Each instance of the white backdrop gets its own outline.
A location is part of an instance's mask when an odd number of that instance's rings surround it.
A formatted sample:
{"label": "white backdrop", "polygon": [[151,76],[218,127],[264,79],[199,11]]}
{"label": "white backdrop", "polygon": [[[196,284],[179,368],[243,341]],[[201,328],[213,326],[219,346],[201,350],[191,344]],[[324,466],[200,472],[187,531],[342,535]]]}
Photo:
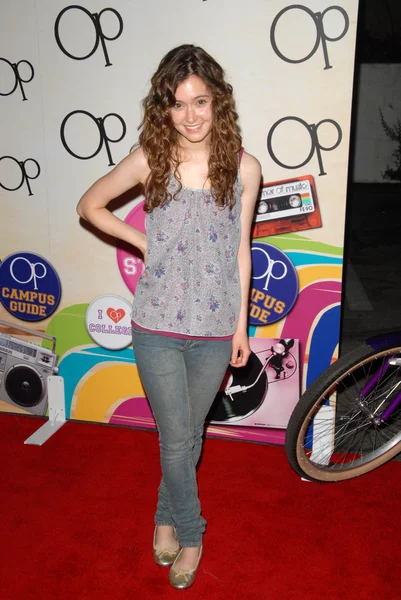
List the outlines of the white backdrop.
{"label": "white backdrop", "polygon": [[[73,60],[61,51],[55,40],[55,22],[61,11],[70,5],[62,0],[2,1],[1,54],[13,62],[28,58],[35,70],[34,80],[23,85],[28,100],[23,102],[19,89],[9,96],[2,96],[0,156],[9,155],[22,159],[33,157],[40,163],[41,175],[31,183],[34,196],[29,196],[25,185],[15,192],[1,191],[3,217],[0,226],[0,257],[25,248],[48,257],[62,275],[63,287],[62,305],[83,301],[109,290],[124,295],[126,290],[115,264],[115,250],[79,226],[75,207],[82,193],[99,177],[110,169],[104,147],[92,160],[77,160],[66,151],[60,140],[60,125],[71,111],[84,110],[99,118],[113,111],[123,118],[128,128],[123,141],[110,145],[114,163],[123,158],[137,139],[137,127],[141,119],[140,101],[147,91],[150,78],[162,56],[172,47],[187,42],[201,45],[221,63],[234,87],[243,135],[245,148],[261,161],[265,182],[304,173],[304,168],[289,171],[276,164],[267,153],[266,137],[271,125],[284,116],[297,115],[308,123],[317,123],[323,119],[333,119],[342,126],[343,140],[335,151],[322,153],[327,176],[319,177],[319,196],[337,200],[321,202],[323,223],[332,225],[323,229],[326,243],[342,244],[357,2],[346,0],[340,3],[349,16],[350,30],[337,42],[327,42],[331,69],[326,69],[321,43],[310,60],[295,64],[283,61],[274,52],[269,40],[272,20],[289,1],[242,0],[150,0],[146,2],[115,0],[110,4],[123,18],[123,33],[114,41],[105,41],[112,66],[105,67],[106,60],[100,44],[96,52],[86,60]],[[303,57],[309,53],[316,37],[316,28],[312,19],[305,11],[293,10],[283,14],[276,27],[278,45],[288,57]],[[67,10],[59,20],[59,37],[65,49],[76,56],[88,55],[96,40],[94,24],[82,10]],[[293,122],[282,125],[276,139],[280,149],[276,153],[288,164],[295,164],[308,154],[311,140],[305,128]],[[81,114],[68,119],[65,131],[71,149],[82,156],[92,154],[99,143],[99,134],[93,121]],[[323,18],[326,36],[335,37],[343,33],[344,23],[341,13],[331,11]],[[118,21],[113,13],[103,13],[100,23],[106,36],[113,37],[118,33]],[[20,175],[16,166],[3,160],[0,164],[0,181],[17,181]],[[333,127],[324,124],[319,131],[322,145],[332,146],[337,135]],[[3,62],[0,66],[3,90],[11,88],[11,70]],[[107,122],[108,137],[119,137],[122,126],[111,117]],[[80,3],[92,14],[110,5],[95,0]],[[321,0],[307,0],[306,6],[314,13],[331,5]],[[309,232],[312,239],[322,238],[322,229]],[[124,217],[133,205],[127,204],[117,213]],[[316,156],[310,160],[315,170],[317,166]]]}
{"label": "white backdrop", "polygon": [[[127,154],[137,139],[142,114],[140,102],[148,90],[151,77],[165,53],[176,46],[187,42],[202,46],[224,67],[235,93],[245,149],[260,159],[265,184],[298,177],[313,178],[320,208],[322,226],[314,224],[303,230],[259,238],[287,255],[293,267],[296,303],[276,322],[252,328],[251,337],[269,340],[281,337],[299,339],[301,380],[303,389],[334,359],[338,346],[344,227],[354,56],[358,0],[343,0],[334,5],[327,0],[305,0],[303,4],[292,4],[287,0],[110,0],[86,0],[74,5],[64,0],[2,0],[0,20],[0,260],[22,251],[40,254],[54,266],[61,280],[62,294],[58,309],[50,318],[30,323],[30,327],[56,335],[61,374],[66,382],[67,417],[107,422],[130,395],[143,396],[132,351],[114,354],[94,345],[86,330],[84,318],[88,304],[101,295],[116,295],[131,303],[133,298],[117,266],[116,247],[80,223],[75,206],[88,187]],[[104,124],[108,139],[118,139],[126,126],[125,136],[117,143],[109,142],[110,160],[97,125],[110,113]],[[130,195],[126,204],[119,203],[115,213],[124,219],[139,200]],[[11,325],[19,320],[0,305],[0,317]],[[9,410],[8,400],[0,385],[0,410]],[[269,401],[279,405],[283,395],[270,393]],[[105,359],[112,361],[112,373],[103,369]],[[75,156],[94,156],[87,161]],[[30,180],[22,178],[24,167]],[[132,424],[132,411],[125,422]]]}

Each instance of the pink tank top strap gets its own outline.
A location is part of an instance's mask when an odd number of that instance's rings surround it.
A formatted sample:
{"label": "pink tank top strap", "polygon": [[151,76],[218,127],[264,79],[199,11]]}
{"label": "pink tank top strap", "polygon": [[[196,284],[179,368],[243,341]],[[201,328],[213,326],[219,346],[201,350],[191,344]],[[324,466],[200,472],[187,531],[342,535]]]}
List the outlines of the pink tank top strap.
{"label": "pink tank top strap", "polygon": [[244,151],[244,147],[241,147],[238,155],[238,163],[240,166],[242,158]]}

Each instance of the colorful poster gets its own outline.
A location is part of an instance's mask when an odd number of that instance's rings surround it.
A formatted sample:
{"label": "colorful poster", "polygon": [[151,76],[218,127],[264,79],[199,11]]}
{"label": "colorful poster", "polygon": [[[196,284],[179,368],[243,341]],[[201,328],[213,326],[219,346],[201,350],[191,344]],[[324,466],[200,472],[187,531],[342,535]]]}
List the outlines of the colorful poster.
{"label": "colorful poster", "polygon": [[[99,233],[78,218],[75,207],[84,190],[126,156],[138,137],[142,100],[161,57],[174,46],[189,42],[204,47],[224,68],[235,93],[244,147],[261,161],[264,181],[256,208],[252,238],[253,275],[249,311],[253,365],[260,376],[257,385],[251,379],[235,384],[229,371],[221,393],[221,404],[208,428],[208,434],[241,439],[283,443],[286,424],[300,393],[336,358],[339,337],[344,225],[358,0],[343,0],[334,6],[320,0],[294,4],[278,0],[182,0],[137,2],[114,0],[105,7],[92,0],[72,5],[60,0],[8,0],[1,26],[0,91],[2,137],[0,141],[0,259],[7,267],[0,270],[0,318],[7,323],[0,327],[1,335],[49,346],[34,334],[45,333],[55,337],[59,371],[64,378],[67,418],[154,428],[129,341],[127,315],[143,265],[138,252]],[[115,215],[144,230],[141,190],[135,189],[110,204]],[[10,287],[9,256],[23,256],[34,268],[32,277],[15,271],[20,287]],[[5,386],[8,370],[0,370],[0,410],[14,412],[17,408]],[[48,288],[39,263],[53,267],[61,289]],[[33,333],[14,329],[25,317]],[[234,386],[247,387],[245,391],[233,393]],[[275,367],[282,367],[277,382]]]}

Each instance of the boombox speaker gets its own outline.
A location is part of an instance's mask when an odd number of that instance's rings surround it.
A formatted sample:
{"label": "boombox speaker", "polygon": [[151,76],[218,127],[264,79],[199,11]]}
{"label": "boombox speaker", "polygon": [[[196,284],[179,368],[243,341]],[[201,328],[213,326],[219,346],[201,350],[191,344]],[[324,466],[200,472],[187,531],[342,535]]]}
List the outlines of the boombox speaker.
{"label": "boombox speaker", "polygon": [[22,340],[14,336],[6,334],[0,332],[0,400],[35,415],[45,416],[48,406],[48,377],[57,374],[57,356],[55,352],[56,338],[17,325],[8,323],[0,320],[0,324],[9,328],[17,329],[42,338],[52,341],[52,350],[47,349],[28,341]]}

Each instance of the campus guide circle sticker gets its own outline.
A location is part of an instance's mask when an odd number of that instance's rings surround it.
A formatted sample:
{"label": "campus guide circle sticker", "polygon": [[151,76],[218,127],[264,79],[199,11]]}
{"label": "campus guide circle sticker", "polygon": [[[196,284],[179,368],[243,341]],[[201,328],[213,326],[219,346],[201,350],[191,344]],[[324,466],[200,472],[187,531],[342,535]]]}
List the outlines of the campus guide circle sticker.
{"label": "campus guide circle sticker", "polygon": [[[130,291],[134,294],[137,283],[144,270],[144,264],[140,252],[136,253],[136,248],[120,243],[117,249],[117,260],[119,269],[125,283]],[[146,214],[143,209],[144,201],[140,201],[130,212],[125,219],[125,222],[144,233],[146,232],[145,222]]]}
{"label": "campus guide circle sticker", "polygon": [[53,266],[42,256],[28,252],[19,252],[6,257],[0,265],[0,301],[8,312],[17,318],[26,321],[38,321],[49,317],[56,309],[61,297],[61,286],[59,278]]}
{"label": "campus guide circle sticker", "polygon": [[296,270],[293,264],[285,253],[276,247],[263,242],[252,242],[252,285],[249,311],[251,324],[259,326],[273,323],[285,317],[291,310],[296,300],[298,293],[298,279]]}
{"label": "campus guide circle sticker", "polygon": [[115,295],[104,295],[97,298],[89,305],[85,315],[85,324],[88,332],[93,341],[103,348],[113,350],[117,350],[125,348],[130,345],[132,339],[131,316],[130,318],[131,306],[125,299]]}

